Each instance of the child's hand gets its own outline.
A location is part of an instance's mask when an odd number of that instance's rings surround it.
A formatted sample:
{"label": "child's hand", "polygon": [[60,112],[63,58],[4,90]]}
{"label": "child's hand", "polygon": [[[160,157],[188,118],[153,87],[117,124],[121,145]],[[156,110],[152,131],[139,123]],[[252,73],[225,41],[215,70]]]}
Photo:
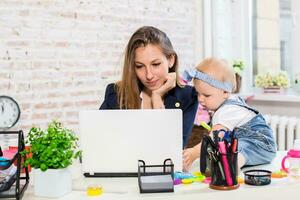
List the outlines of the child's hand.
{"label": "child's hand", "polygon": [[[214,131],[223,130],[228,131],[228,128],[220,124],[217,124],[212,127],[212,131]],[[218,137],[223,138],[224,136],[224,132],[223,131],[219,133],[218,136]]]}
{"label": "child's hand", "polygon": [[183,171],[188,171],[190,168],[192,164],[196,159],[200,157],[200,142],[199,144],[191,148],[184,149],[183,152]]}

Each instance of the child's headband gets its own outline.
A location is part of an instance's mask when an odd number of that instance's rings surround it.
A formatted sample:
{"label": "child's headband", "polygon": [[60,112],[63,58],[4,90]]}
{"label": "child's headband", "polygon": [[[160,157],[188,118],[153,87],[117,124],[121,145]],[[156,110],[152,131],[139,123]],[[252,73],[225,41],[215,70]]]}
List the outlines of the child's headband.
{"label": "child's headband", "polygon": [[190,82],[193,78],[196,79],[203,81],[216,88],[221,89],[228,92],[232,92],[232,84],[229,82],[223,82],[216,79],[215,79],[207,74],[206,74],[195,69],[188,69],[190,70],[185,70],[183,74],[183,79],[188,82]]}

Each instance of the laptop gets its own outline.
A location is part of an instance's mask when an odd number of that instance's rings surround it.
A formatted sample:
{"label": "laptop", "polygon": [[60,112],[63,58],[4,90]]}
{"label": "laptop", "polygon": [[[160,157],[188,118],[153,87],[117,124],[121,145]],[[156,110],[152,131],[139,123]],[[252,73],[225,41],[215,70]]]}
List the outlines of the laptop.
{"label": "laptop", "polygon": [[138,160],[143,160],[148,165],[162,165],[165,159],[169,158],[173,161],[175,171],[182,171],[182,110],[176,109],[152,110],[148,110],[92,110],[79,112],[80,138],[80,145],[82,149],[82,156],[83,172],[85,176],[108,177],[137,176],[138,166]]}

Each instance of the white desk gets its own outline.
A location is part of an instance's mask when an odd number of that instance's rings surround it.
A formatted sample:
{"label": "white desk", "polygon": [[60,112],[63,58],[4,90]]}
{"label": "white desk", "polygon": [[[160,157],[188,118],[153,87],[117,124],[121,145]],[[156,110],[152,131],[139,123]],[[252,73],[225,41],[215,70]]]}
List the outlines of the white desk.
{"label": "white desk", "polygon": [[[221,191],[210,189],[207,184],[201,183],[195,183],[188,185],[179,185],[175,186],[175,193],[163,193],[141,194],[139,192],[137,178],[89,178],[79,177],[73,181],[73,190],[70,194],[58,199],[65,200],[81,200],[86,199],[99,200],[126,200],[136,199],[178,200],[200,199],[207,200],[213,199],[220,200],[224,200],[228,199],[233,200],[238,200],[273,199],[288,200],[299,199],[300,195],[300,181],[292,181],[288,178],[272,179],[271,184],[266,186],[253,186],[242,184],[239,189],[228,191]],[[104,193],[98,197],[87,197],[85,189],[86,191],[87,185],[96,184],[103,186]],[[266,165],[255,168],[266,169],[276,171],[280,169],[280,161],[285,152],[279,152],[278,155],[271,165]],[[33,187],[31,184],[25,194],[23,200],[47,200],[49,199],[33,196]],[[193,166],[192,171],[199,171],[199,162]]]}

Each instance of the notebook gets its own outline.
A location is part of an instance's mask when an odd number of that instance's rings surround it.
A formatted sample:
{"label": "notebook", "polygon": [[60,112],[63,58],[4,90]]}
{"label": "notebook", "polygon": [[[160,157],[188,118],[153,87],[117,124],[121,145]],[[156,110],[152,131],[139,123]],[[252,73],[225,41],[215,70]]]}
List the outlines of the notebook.
{"label": "notebook", "polygon": [[182,171],[182,111],[178,109],[152,110],[92,110],[79,112],[80,138],[80,143],[83,153],[82,161],[83,171],[85,176],[102,176],[104,177],[137,176],[138,164],[138,160],[142,160],[151,165],[162,165],[165,159],[171,158],[173,162],[175,171]]}

